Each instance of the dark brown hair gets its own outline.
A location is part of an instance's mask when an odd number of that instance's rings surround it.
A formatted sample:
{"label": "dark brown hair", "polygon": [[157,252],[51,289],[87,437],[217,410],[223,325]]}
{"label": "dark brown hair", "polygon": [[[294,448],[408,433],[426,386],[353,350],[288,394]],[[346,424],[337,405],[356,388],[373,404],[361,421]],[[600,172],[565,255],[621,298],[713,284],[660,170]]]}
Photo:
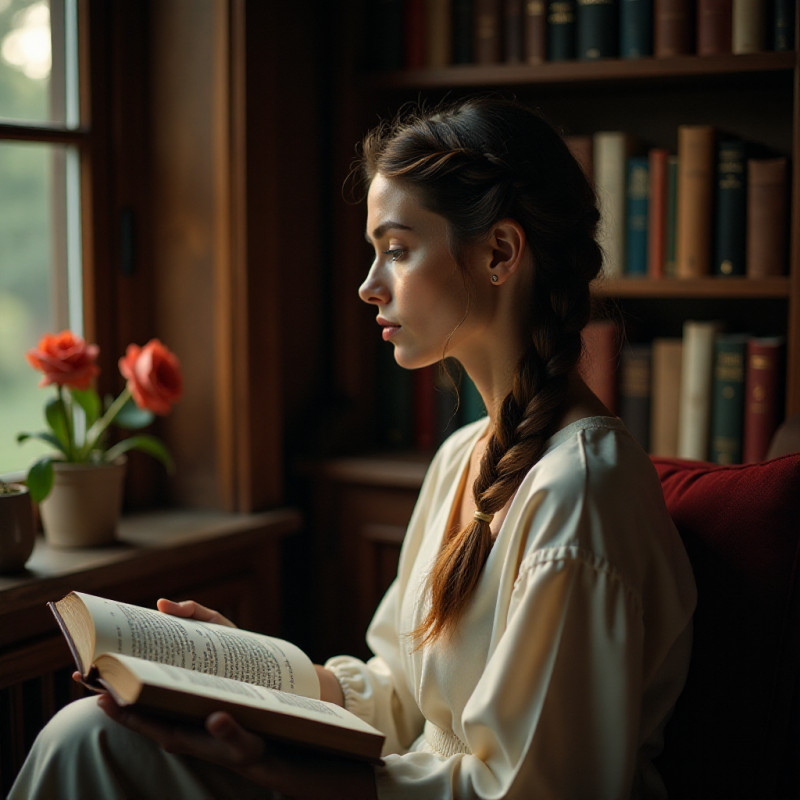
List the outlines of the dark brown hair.
{"label": "dark brown hair", "polygon": [[[540,456],[557,423],[567,391],[568,379],[582,352],[580,333],[590,316],[589,282],[600,272],[602,257],[595,235],[599,217],[594,191],[558,133],[537,113],[515,101],[484,97],[464,100],[428,111],[407,107],[393,122],[380,124],[364,138],[358,166],[368,184],[376,174],[398,180],[413,188],[425,208],[446,218],[451,249],[456,260],[465,247],[484,238],[499,219],[512,218],[524,227],[534,266],[528,347],[517,367],[511,392],[504,397],[472,490],[477,510],[490,515],[502,509]],[[448,532],[431,574],[431,608],[414,636],[420,646],[451,632],[467,606],[493,544],[489,523],[475,519],[463,529]]]}

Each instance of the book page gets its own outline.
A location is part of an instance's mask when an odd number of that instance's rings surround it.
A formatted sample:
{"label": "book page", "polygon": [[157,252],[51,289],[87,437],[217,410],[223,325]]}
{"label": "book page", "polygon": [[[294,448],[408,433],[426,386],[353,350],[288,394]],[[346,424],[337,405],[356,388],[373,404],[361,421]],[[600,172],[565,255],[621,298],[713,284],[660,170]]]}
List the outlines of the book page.
{"label": "book page", "polygon": [[319,682],[312,662],[300,648],[284,640],[225,626],[172,616],[158,611],[76,592],[93,617],[96,631],[96,655],[103,652],[124,654],[151,661],[319,699]]}
{"label": "book page", "polygon": [[103,671],[103,661],[107,658],[112,658],[120,662],[144,684],[182,691],[205,697],[284,713],[378,736],[382,736],[376,729],[350,712],[334,704],[317,699],[290,694],[259,686],[239,682],[222,677],[190,671],[173,666],[155,663],[120,654],[108,657],[100,657],[98,663],[102,677]]}

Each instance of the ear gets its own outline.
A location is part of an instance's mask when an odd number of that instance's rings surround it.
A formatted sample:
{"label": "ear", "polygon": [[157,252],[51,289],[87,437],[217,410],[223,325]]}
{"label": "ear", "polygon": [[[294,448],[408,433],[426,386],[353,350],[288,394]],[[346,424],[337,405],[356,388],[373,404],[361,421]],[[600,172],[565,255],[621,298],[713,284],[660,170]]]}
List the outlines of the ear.
{"label": "ear", "polygon": [[522,262],[526,244],[526,235],[522,226],[515,220],[509,218],[501,220],[495,224],[489,236],[489,244],[491,248],[491,257],[489,265],[489,278],[496,286],[504,283],[517,272]]}

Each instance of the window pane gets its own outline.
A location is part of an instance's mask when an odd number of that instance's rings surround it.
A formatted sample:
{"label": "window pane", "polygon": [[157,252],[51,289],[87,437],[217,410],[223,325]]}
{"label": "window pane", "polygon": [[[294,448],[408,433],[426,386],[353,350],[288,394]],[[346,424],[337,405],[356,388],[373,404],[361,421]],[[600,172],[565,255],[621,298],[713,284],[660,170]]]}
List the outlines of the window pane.
{"label": "window pane", "polygon": [[73,0],[0,0],[0,119],[7,121],[76,126],[78,122],[74,109],[74,88],[77,79],[75,37],[75,8]]}
{"label": "window pane", "polygon": [[[35,442],[15,443],[18,431],[44,431],[43,408],[53,389],[37,388],[40,376],[26,361],[25,352],[36,345],[43,333],[56,332],[70,326],[70,291],[68,275],[68,239],[74,243],[76,236],[68,236],[67,187],[75,184],[70,160],[77,156],[66,147],[40,144],[0,142],[0,292],[0,458],[0,473],[26,469],[38,455],[47,450],[47,444]],[[73,320],[78,320],[80,308],[73,308]],[[73,330],[80,331],[80,324],[72,324]]]}

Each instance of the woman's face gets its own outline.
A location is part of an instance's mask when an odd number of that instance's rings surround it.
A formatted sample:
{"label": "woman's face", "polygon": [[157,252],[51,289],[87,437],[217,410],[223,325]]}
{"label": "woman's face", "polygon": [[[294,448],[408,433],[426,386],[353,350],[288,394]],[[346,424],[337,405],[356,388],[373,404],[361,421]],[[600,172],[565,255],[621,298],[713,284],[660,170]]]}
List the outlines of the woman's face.
{"label": "woman's face", "polygon": [[375,250],[375,259],[359,291],[359,298],[377,308],[377,322],[381,326],[383,339],[394,344],[396,362],[407,369],[419,368],[437,362],[445,354],[464,360],[462,355],[472,342],[478,343],[481,326],[480,302],[477,296],[469,297],[463,274],[447,247],[447,224],[444,217],[425,209],[418,201],[414,192],[399,181],[377,175],[371,182],[367,200],[366,238]]}

